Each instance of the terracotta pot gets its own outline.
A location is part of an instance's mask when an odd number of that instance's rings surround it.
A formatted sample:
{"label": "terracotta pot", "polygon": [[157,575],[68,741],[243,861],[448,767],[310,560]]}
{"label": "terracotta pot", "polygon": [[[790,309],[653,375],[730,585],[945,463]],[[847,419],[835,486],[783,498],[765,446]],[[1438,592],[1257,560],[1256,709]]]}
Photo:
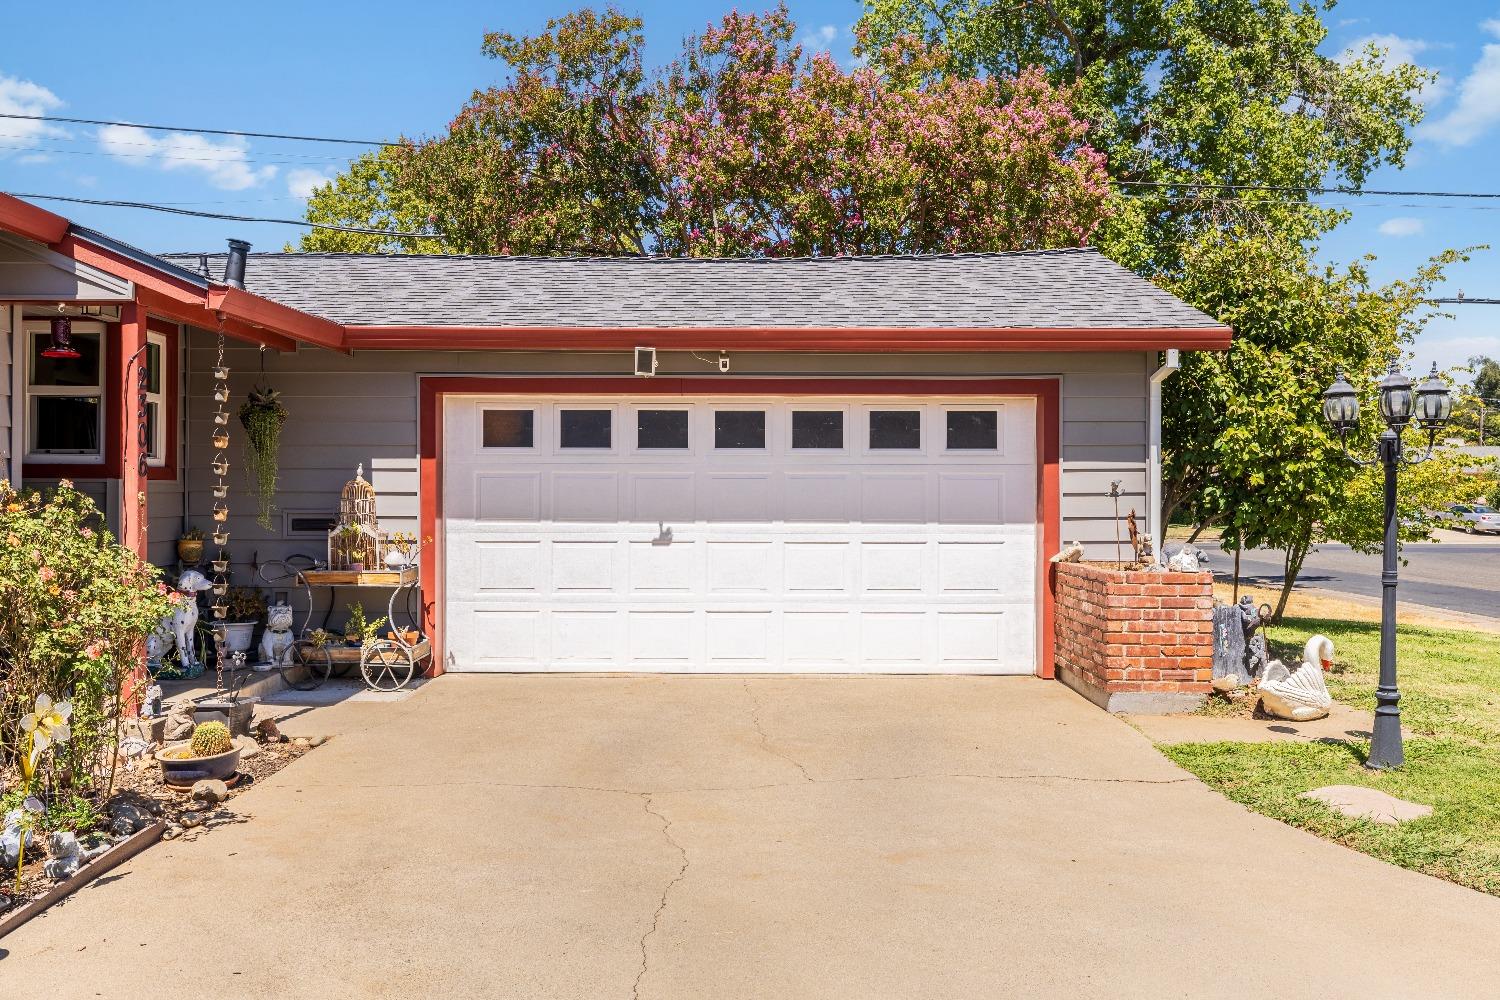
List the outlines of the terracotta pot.
{"label": "terracotta pot", "polygon": [[177,543],[177,550],[179,558],[184,564],[196,565],[202,560],[205,542],[201,539],[179,539]]}

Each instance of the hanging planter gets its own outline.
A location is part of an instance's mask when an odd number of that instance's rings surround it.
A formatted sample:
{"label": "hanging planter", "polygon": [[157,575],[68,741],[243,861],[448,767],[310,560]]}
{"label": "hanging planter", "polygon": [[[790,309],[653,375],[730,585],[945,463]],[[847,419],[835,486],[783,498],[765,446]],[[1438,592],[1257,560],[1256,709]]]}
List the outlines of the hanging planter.
{"label": "hanging planter", "polygon": [[238,416],[247,433],[246,439],[248,469],[259,505],[257,524],[271,531],[275,526],[272,520],[273,500],[277,484],[279,439],[282,428],[288,416],[287,409],[279,402],[279,392],[269,388],[256,387],[249,393],[249,400],[238,410]]}

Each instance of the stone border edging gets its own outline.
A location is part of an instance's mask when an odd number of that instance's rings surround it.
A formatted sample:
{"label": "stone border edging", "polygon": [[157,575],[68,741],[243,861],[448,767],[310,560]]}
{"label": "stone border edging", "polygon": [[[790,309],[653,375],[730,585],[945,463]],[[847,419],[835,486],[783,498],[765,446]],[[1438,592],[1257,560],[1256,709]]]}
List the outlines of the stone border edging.
{"label": "stone border edging", "polygon": [[127,838],[68,878],[56,884],[41,896],[27,903],[0,920],[0,939],[93,880],[127,861],[160,839],[166,828],[165,821],[159,820]]}

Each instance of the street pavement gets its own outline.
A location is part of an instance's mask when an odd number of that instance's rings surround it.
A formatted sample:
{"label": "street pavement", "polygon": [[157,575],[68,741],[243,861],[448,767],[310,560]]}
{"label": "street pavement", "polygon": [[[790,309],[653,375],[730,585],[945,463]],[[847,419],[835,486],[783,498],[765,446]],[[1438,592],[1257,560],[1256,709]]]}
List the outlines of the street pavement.
{"label": "street pavement", "polygon": [[[1398,569],[1399,597],[1403,602],[1477,615],[1500,617],[1500,536],[1470,537],[1444,531],[1442,542],[1406,544],[1401,555],[1408,561]],[[1381,555],[1356,553],[1343,544],[1323,544],[1308,556],[1298,579],[1299,586],[1378,598],[1381,592]],[[1255,549],[1246,551],[1241,558],[1241,581],[1253,584],[1280,586],[1285,575],[1282,554],[1277,550]],[[1221,579],[1232,579],[1234,556],[1208,541],[1197,546],[1208,554],[1210,567]]]}

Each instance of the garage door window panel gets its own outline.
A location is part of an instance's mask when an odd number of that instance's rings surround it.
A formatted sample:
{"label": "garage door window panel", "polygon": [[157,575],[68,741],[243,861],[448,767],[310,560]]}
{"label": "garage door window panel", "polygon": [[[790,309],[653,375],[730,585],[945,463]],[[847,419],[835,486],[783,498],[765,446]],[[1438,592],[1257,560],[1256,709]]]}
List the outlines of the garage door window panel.
{"label": "garage door window panel", "polygon": [[873,451],[902,452],[919,452],[922,447],[922,411],[916,408],[906,409],[872,409],[869,414],[869,448]]}
{"label": "garage door window panel", "polygon": [[636,446],[638,450],[658,452],[667,451],[688,451],[690,447],[690,412],[686,409],[655,409],[639,409],[636,414]]}
{"label": "garage door window panel", "polygon": [[795,451],[838,452],[845,449],[845,412],[841,409],[822,409],[816,410],[796,409],[791,412],[791,448]]}
{"label": "garage door window panel", "polygon": [[485,409],[482,413],[481,430],[481,442],[483,447],[489,449],[531,449],[535,442],[535,411],[528,409]]}
{"label": "garage door window panel", "polygon": [[999,451],[999,412],[995,409],[964,409],[960,410],[949,410],[946,414],[946,450],[951,451]]}
{"label": "garage door window panel", "polygon": [[767,417],[765,410],[717,410],[714,414],[714,448],[722,450],[765,450]]}
{"label": "garage door window panel", "polygon": [[584,449],[604,451],[612,448],[612,425],[613,411],[609,409],[559,409],[559,446],[563,449]]}

